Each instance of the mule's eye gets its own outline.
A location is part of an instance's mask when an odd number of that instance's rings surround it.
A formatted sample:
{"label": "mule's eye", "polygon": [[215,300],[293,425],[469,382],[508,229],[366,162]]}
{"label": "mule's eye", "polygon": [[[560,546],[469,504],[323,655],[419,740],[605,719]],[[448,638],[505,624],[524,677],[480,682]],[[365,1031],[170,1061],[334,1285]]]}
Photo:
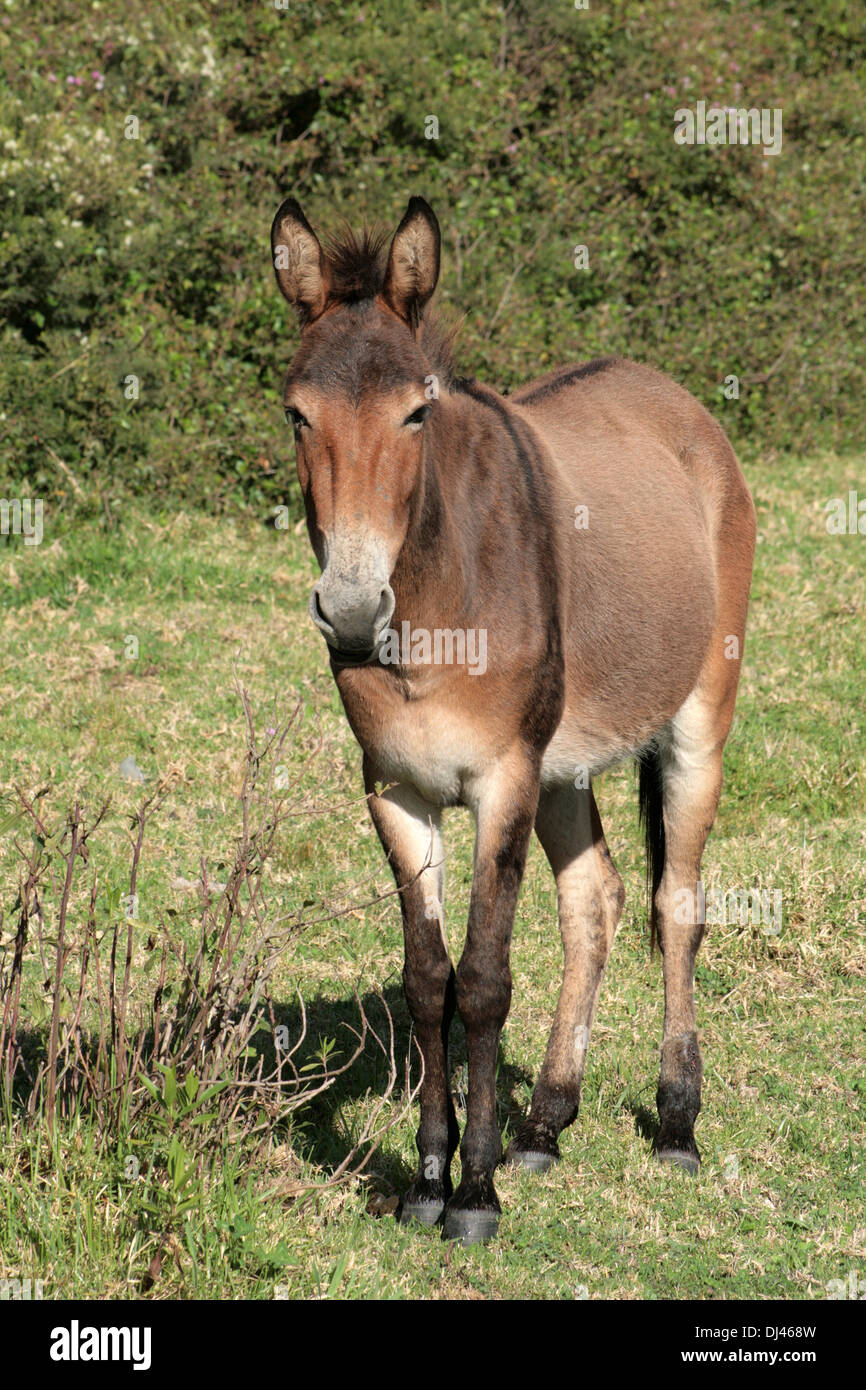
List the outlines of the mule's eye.
{"label": "mule's eye", "polygon": [[285,417],[287,422],[292,424],[295,430],[297,431],[304,427],[309,428],[309,423],[305,417],[298,410],[293,407],[285,407]]}
{"label": "mule's eye", "polygon": [[404,420],[403,425],[410,427],[420,427],[429,415],[431,407],[426,404],[421,406],[413,412]]}

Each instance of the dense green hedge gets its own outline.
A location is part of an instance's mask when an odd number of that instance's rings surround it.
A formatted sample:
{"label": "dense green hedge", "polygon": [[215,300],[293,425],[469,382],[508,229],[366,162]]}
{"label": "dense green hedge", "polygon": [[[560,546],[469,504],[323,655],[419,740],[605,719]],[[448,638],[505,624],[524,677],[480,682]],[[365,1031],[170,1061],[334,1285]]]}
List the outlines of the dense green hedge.
{"label": "dense green hedge", "polygon": [[[38,495],[77,507],[117,508],[131,492],[224,509],[296,498],[290,446],[277,391],[296,331],[274,288],[267,234],[276,203],[290,190],[325,230],[340,218],[397,221],[411,193],[425,194],[440,215],[444,233],[443,302],[465,316],[459,366],[507,389],[555,364],[603,352],[622,352],[668,370],[718,412],[739,449],[864,446],[864,62],[866,6],[833,0],[706,4],[704,0],[634,0],[576,10],[565,0],[499,3],[287,3],[136,5],[117,0],[49,5],[0,4],[0,178],[5,196],[0,251],[2,495]],[[674,142],[674,111],[699,101],[783,109],[783,153],[767,158],[760,147],[688,147]],[[724,399],[723,380],[740,377],[740,399]],[[576,245],[588,246],[589,270],[574,269]]]}

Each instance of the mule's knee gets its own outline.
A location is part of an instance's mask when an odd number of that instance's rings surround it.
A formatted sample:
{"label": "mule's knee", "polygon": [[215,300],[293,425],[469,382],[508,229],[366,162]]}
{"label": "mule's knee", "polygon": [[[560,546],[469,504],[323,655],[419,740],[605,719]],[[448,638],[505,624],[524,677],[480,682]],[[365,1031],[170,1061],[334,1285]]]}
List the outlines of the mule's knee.
{"label": "mule's knee", "polygon": [[453,1012],[454,1002],[454,973],[450,959],[444,955],[427,960],[421,965],[416,962],[406,963],[403,972],[404,992],[413,1021],[417,1027],[438,1025],[446,1014]]}
{"label": "mule's knee", "polygon": [[456,973],[456,1001],[464,1026],[471,1029],[492,1026],[501,1027],[507,1017],[511,1002],[512,988],[512,977],[507,962],[492,967],[465,955],[459,963]]}

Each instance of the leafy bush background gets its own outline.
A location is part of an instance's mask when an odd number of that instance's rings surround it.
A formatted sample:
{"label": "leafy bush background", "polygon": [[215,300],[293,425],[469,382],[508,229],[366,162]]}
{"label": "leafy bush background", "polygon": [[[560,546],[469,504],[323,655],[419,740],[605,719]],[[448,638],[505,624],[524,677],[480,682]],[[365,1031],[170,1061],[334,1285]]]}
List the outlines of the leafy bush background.
{"label": "leafy bush background", "polygon": [[[224,511],[298,500],[278,389],[296,330],[275,288],[268,253],[268,227],[279,199],[293,191],[320,231],[342,219],[397,222],[411,193],[426,195],[441,216],[445,255],[439,301],[466,317],[458,348],[461,369],[506,389],[561,362],[617,351],[666,369],[718,413],[739,450],[864,447],[864,132],[863,101],[866,6],[834,0],[716,4],[632,0],[576,11],[564,0],[524,3],[292,3],[283,12],[266,3],[142,5],[119,0],[48,7],[5,0],[0,9],[0,167],[4,212],[0,240],[0,487],[3,495],[43,496],[60,516],[120,507],[132,493]],[[760,147],[682,148],[673,141],[674,111],[702,99],[727,105],[783,107],[782,156],[765,157]],[[721,383],[730,372],[741,378],[740,401],[724,401]],[[590,272],[574,270],[573,247],[589,246]],[[140,399],[125,399],[124,378],[140,377]],[[428,115],[439,119],[439,139],[424,138]],[[138,118],[140,139],[124,138],[128,117]]]}

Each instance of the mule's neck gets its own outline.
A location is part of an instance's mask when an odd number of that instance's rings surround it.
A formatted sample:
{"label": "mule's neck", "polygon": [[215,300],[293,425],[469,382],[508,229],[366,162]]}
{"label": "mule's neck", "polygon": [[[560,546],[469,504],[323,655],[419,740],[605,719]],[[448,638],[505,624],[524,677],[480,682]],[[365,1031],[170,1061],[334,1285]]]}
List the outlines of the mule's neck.
{"label": "mule's neck", "polygon": [[409,526],[391,580],[397,602],[397,611],[409,616],[417,616],[419,605],[424,606],[431,592],[440,593],[443,577],[447,574],[450,590],[455,596],[463,590],[464,562],[458,527],[452,514],[441,462],[447,446],[441,413],[438,409],[425,430],[421,465],[410,502]]}
{"label": "mule's neck", "polygon": [[428,423],[418,481],[412,497],[408,532],[392,577],[398,613],[417,621],[434,621],[434,625],[472,621],[483,607],[486,617],[511,608],[517,584],[534,608],[534,594],[544,610],[556,605],[558,578],[555,511],[548,470],[539,440],[503,397],[475,383],[463,383],[442,395]]}

